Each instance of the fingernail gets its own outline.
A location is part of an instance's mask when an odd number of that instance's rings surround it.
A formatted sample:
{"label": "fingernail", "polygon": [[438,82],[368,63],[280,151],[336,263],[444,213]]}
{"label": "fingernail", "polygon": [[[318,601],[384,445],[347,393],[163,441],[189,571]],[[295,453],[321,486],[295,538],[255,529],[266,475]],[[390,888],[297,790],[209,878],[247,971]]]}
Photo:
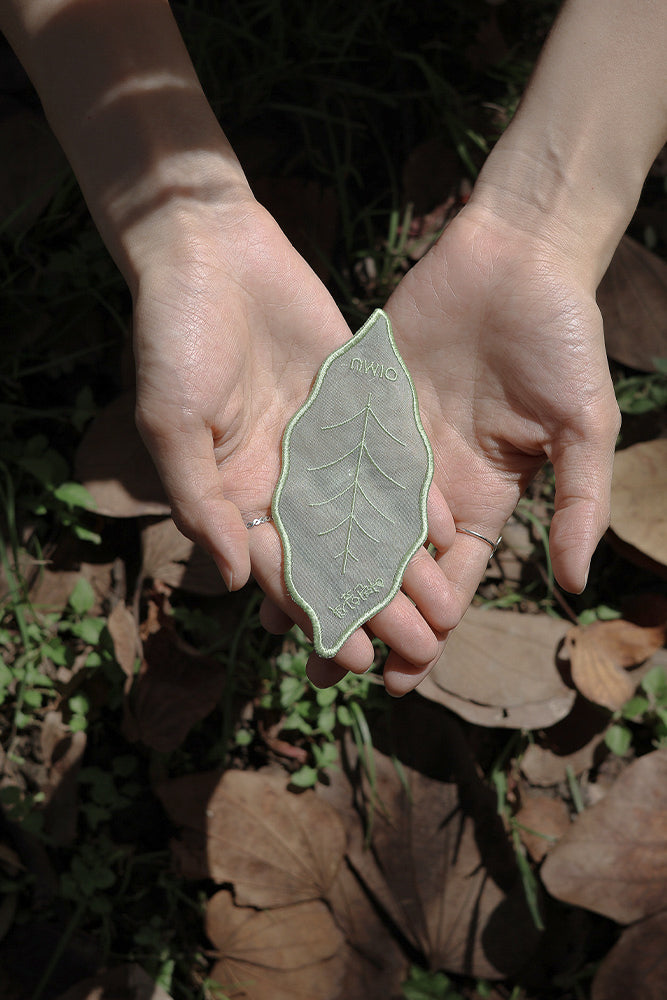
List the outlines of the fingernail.
{"label": "fingernail", "polygon": [[224,557],[216,555],[214,557],[218,569],[227,588],[230,592],[233,590],[234,578],[233,570],[232,569]]}

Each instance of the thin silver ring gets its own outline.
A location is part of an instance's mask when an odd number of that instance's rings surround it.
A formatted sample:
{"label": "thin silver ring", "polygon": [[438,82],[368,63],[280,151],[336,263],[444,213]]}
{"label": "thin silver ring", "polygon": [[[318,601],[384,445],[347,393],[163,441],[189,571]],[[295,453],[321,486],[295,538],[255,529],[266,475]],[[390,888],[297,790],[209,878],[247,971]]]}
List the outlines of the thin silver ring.
{"label": "thin silver ring", "polygon": [[259,525],[267,523],[272,521],[272,517],[271,514],[256,518],[250,521],[245,524],[246,528],[249,529]]}
{"label": "thin silver ring", "polygon": [[500,535],[495,543],[481,534],[473,530],[460,527],[456,527],[456,532],[463,533],[483,541],[492,549],[490,557],[491,559],[495,554],[502,539]]}

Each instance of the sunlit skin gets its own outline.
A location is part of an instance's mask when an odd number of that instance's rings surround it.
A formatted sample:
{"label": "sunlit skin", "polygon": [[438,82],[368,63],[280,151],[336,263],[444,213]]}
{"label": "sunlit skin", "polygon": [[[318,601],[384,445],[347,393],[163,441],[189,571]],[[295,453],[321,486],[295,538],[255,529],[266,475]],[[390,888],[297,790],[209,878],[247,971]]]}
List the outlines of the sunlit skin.
{"label": "sunlit skin", "polygon": [[[469,603],[488,561],[489,545],[455,530],[455,523],[495,540],[530,478],[547,457],[556,469],[556,506],[549,543],[556,577],[566,589],[582,589],[591,556],[608,519],[611,470],[618,415],[609,380],[595,290],[633,213],[644,179],[667,134],[667,6],[645,0],[572,0],[566,3],[515,118],[491,153],[467,206],[425,258],[405,278],[387,304],[399,347],[413,375],[437,467],[429,504],[430,538],[438,551],[437,562],[422,550],[406,571],[402,594],[347,641],[333,663],[311,656],[308,673],[317,684],[332,684],[348,669],[363,671],[372,663],[371,634],[382,638],[392,649],[383,673],[387,689],[398,696],[416,685],[430,668]],[[304,399],[323,359],[351,335],[330,295],[253,197],[236,158],[207,103],[165,0],[7,0],[0,8],[0,25],[34,81],[52,126],[72,164],[90,210],[133,295],[138,423],[171,500],[175,523],[212,553],[229,588],[241,587],[252,571],[268,596],[261,619],[273,631],[295,620],[308,628],[283,585],[280,541],[271,523],[247,531],[244,520],[266,513],[278,474],[280,439],[286,423]]]}

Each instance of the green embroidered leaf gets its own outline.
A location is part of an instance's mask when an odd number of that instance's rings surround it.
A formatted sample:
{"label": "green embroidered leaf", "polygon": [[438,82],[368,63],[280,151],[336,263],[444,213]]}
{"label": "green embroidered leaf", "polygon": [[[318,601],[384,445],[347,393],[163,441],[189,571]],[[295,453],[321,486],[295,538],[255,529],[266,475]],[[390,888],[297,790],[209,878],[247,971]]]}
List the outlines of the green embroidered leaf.
{"label": "green embroidered leaf", "polygon": [[283,442],[282,473],[273,498],[273,516],[283,543],[286,583],[295,601],[308,613],[313,625],[315,649],[322,656],[333,657],[353,631],[388,604],[401,585],[405,567],[427,536],[426,502],[433,471],[432,451],[420,421],[415,390],[392,336],[389,318],[377,309],[355,336],[325,361],[308,400],[288,425]]}

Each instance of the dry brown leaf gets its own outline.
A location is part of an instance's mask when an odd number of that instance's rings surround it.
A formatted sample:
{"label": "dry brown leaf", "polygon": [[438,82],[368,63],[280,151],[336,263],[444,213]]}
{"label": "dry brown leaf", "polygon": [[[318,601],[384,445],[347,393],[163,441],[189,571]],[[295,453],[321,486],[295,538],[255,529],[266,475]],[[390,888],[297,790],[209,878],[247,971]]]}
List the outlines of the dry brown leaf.
{"label": "dry brown leaf", "polygon": [[663,645],[665,638],[665,626],[642,627],[622,619],[610,621],[600,621],[584,626],[576,626],[567,632],[562,652],[570,658],[572,679],[576,687],[585,698],[612,711],[620,709],[633,694],[637,684],[637,677],[625,672],[627,668],[635,667],[644,662]]}
{"label": "dry brown leaf", "polygon": [[[496,794],[481,780],[460,723],[444,707],[411,694],[373,723],[374,754],[372,763],[375,773],[372,788],[364,782],[365,793],[362,797],[355,776],[360,769],[353,743],[347,740],[342,753],[347,773],[333,774],[330,786],[317,792],[335,805],[348,826],[348,862],[377,909],[432,968],[495,978],[513,973],[532,953],[539,937],[526,906],[513,850],[497,811]],[[342,927],[347,930],[346,914],[339,914],[335,888],[328,898]],[[370,848],[365,845],[365,835],[370,828]],[[367,804],[360,817],[361,803]]]}
{"label": "dry brown leaf", "polygon": [[183,837],[193,857],[205,858],[207,868],[199,877],[209,877],[219,884],[232,882],[238,904],[260,907],[280,907],[321,897],[329,890],[343,857],[346,839],[343,823],[334,809],[311,792],[295,795],[287,790],[285,776],[246,771],[227,771],[221,776],[204,775],[184,777],[159,785],[157,791],[172,821],[183,828]]}
{"label": "dry brown leaf", "polygon": [[566,780],[569,768],[576,776],[592,767],[596,759],[598,749],[604,741],[604,733],[609,723],[609,717],[606,711],[578,696],[569,715],[558,723],[535,734],[535,739],[521,757],[521,771],[532,785],[543,786],[555,785]]}
{"label": "dry brown leaf", "polygon": [[542,861],[569,828],[570,818],[567,806],[561,798],[550,798],[544,795],[527,795],[522,797],[521,807],[514,818],[519,828],[520,839],[533,860]]}
{"label": "dry brown leaf", "polygon": [[570,829],[547,858],[542,869],[542,878],[547,889],[556,898],[594,911],[624,924],[650,916],[664,908],[667,896],[667,751],[661,749],[640,758],[622,772],[610,790],[601,801],[577,817]]}
{"label": "dry brown leaf", "polygon": [[215,596],[228,593],[216,564],[210,555],[187,538],[179,531],[171,518],[167,518],[144,527],[141,533],[142,547],[142,572],[144,576],[156,579],[173,587],[178,587],[197,594]]}
{"label": "dry brown leaf", "polygon": [[616,453],[614,464],[611,501],[611,529],[621,540],[656,562],[667,565],[667,505],[664,500],[667,495],[667,438],[638,443]]}
{"label": "dry brown leaf", "polygon": [[[398,925],[425,957],[429,967],[462,974],[495,978],[513,974],[535,947],[538,936],[526,907],[525,898],[510,852],[504,850],[505,834],[492,815],[469,815],[463,810],[458,786],[434,780],[405,767],[401,777],[393,761],[375,753],[377,799],[381,806],[374,815],[371,838],[373,853],[366,850],[359,873],[362,881],[369,880],[369,869],[378,864],[387,890],[378,901],[382,906],[388,896],[392,897],[387,911],[398,915]],[[504,855],[501,864],[479,847],[493,835],[502,837],[503,847],[495,844],[493,850]]]}
{"label": "dry brown leaf", "polygon": [[667,977],[667,912],[663,911],[625,930],[616,944],[602,962],[592,983],[591,1000],[664,1000]]}
{"label": "dry brown leaf", "polygon": [[545,615],[521,615],[500,610],[471,607],[449,638],[443,654],[429,675],[418,687],[419,694],[444,705],[468,721],[484,726],[534,729],[552,725],[569,713],[577,693],[566,686],[557,668],[557,650],[565,630],[565,624]]}
{"label": "dry brown leaf", "polygon": [[112,969],[83,981],[59,996],[56,1000],[171,1000],[171,996],[149,976],[139,965],[131,964]]}
{"label": "dry brown leaf", "polygon": [[598,289],[597,299],[604,321],[606,348],[610,357],[630,367],[646,371],[655,371],[653,359],[667,357],[667,264],[641,244],[629,237],[624,236]]}
{"label": "dry brown leaf", "polygon": [[340,1000],[372,1000],[376,997],[385,999],[402,996],[400,987],[407,977],[409,969],[408,959],[386,921],[381,916],[349,866],[343,864],[328,896],[328,900],[338,925],[345,935],[347,946],[345,950],[345,976],[340,993]]}
{"label": "dry brown leaf", "polygon": [[135,672],[135,663],[140,651],[140,641],[137,623],[133,613],[124,603],[120,602],[111,610],[107,620],[107,627],[113,643],[115,659],[127,677],[132,678]]}
{"label": "dry brown leaf", "polygon": [[42,790],[45,794],[44,823],[45,832],[56,846],[70,846],[76,840],[79,804],[78,787],[78,774],[87,742],[86,732],[80,731],[71,733],[68,727],[63,724],[61,712],[52,711],[46,714],[40,735],[43,759],[47,772],[46,782]]}
{"label": "dry brown leaf", "polygon": [[151,458],[136,428],[134,416],[135,398],[133,392],[125,392],[107,407],[93,422],[85,434],[76,455],[76,475],[95,499],[97,513],[113,517],[130,517],[170,514],[170,506]]}
{"label": "dry brown leaf", "polygon": [[180,746],[190,729],[209,714],[219,702],[225,686],[225,671],[219,661],[205,657],[189,647],[176,633],[172,620],[160,606],[149,622],[142,625],[143,649],[143,661],[136,677],[127,677],[123,730],[127,739],[140,741],[160,752],[168,752]]}
{"label": "dry brown leaf", "polygon": [[228,997],[252,1000],[335,1000],[339,999],[344,967],[342,937],[326,905],[319,901],[306,902],[278,909],[262,911],[235,906],[230,892],[222,891],[215,894],[208,903],[206,925],[207,934],[220,956],[211,973],[211,978],[220,984]]}

